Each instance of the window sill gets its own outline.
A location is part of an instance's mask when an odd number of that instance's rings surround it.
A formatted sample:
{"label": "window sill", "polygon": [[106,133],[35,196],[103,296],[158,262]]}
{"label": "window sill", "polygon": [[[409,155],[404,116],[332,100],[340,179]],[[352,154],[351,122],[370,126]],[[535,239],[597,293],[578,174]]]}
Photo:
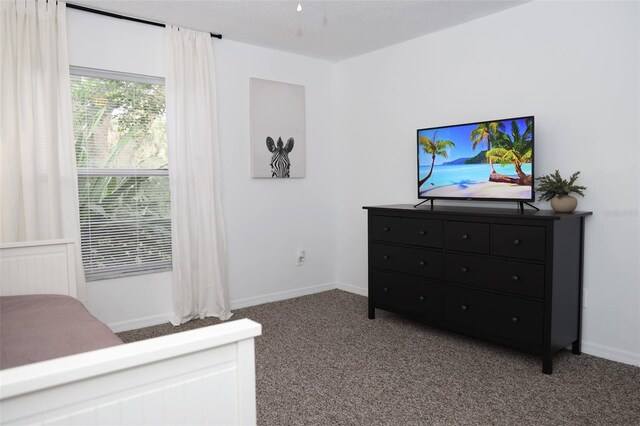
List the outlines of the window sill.
{"label": "window sill", "polygon": [[172,267],[168,267],[164,268],[159,268],[150,270],[130,271],[118,273],[114,272],[110,272],[102,274],[93,274],[89,276],[86,276],[86,280],[88,283],[91,282],[125,278],[143,275],[157,274],[160,273],[172,271]]}

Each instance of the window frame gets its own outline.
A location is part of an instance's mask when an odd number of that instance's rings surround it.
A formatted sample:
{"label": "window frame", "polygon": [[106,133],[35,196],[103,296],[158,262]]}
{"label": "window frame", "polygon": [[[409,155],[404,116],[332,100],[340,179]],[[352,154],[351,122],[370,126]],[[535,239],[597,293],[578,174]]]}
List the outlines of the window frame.
{"label": "window frame", "polygon": [[[165,79],[161,77],[127,73],[76,66],[69,66],[70,76],[86,77],[125,81],[137,83],[165,85]],[[79,189],[79,180],[83,177],[127,177],[131,176],[146,177],[167,177],[169,180],[169,166],[165,169],[100,168],[76,167],[77,171],[76,178],[78,181],[78,191]],[[121,278],[133,276],[153,274],[166,272],[172,270],[172,261],[167,265],[162,266],[136,269],[123,268],[119,270],[111,270],[103,272],[88,272],[85,268],[83,256],[83,267],[85,274],[85,278],[87,282]],[[80,243],[82,246],[82,232],[80,232]],[[174,226],[169,217],[171,227]]]}

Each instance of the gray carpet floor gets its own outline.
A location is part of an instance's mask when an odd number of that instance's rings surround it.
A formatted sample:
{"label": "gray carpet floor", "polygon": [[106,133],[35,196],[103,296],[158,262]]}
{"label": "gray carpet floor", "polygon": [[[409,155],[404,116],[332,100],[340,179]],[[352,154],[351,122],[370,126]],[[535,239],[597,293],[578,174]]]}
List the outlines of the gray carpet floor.
{"label": "gray carpet floor", "polygon": [[[367,298],[337,290],[236,310],[232,319],[249,318],[263,324],[263,335],[256,340],[257,407],[259,425],[447,425],[451,424],[478,425],[640,425],[640,368],[585,355],[576,356],[567,351],[555,355],[553,375],[542,375],[539,357],[420,324],[397,315],[376,310],[376,320],[367,320]],[[177,328],[167,324],[118,334],[126,343],[217,323],[216,319],[195,320]]]}

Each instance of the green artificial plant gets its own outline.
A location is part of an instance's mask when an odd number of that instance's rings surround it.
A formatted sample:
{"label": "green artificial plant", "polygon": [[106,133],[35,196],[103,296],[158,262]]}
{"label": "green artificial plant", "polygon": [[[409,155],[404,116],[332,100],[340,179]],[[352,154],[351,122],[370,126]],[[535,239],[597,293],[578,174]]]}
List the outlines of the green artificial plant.
{"label": "green artificial plant", "polygon": [[574,172],[568,180],[562,178],[558,170],[556,170],[555,172],[535,179],[539,182],[535,190],[539,192],[539,200],[549,201],[556,196],[565,196],[574,193],[584,197],[584,192],[587,188],[584,186],[576,185],[575,183],[581,171]]}

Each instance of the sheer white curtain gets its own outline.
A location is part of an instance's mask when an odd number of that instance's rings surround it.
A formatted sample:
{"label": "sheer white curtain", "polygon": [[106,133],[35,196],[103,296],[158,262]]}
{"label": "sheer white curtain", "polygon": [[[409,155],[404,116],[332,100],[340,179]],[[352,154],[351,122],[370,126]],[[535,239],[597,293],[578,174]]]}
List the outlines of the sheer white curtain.
{"label": "sheer white curtain", "polygon": [[173,296],[175,314],[171,321],[175,326],[197,317],[215,316],[224,320],[231,316],[227,292],[227,269],[226,246],[221,204],[216,111],[216,98],[212,44],[209,34],[167,26],[166,33],[166,100],[172,220]]}
{"label": "sheer white curtain", "polygon": [[77,185],[66,24],[66,6],[64,2],[24,0],[2,0],[0,4],[0,125],[0,241],[6,242],[67,238],[76,239],[76,271],[80,284],[78,297],[86,301],[79,241],[79,221]]}

